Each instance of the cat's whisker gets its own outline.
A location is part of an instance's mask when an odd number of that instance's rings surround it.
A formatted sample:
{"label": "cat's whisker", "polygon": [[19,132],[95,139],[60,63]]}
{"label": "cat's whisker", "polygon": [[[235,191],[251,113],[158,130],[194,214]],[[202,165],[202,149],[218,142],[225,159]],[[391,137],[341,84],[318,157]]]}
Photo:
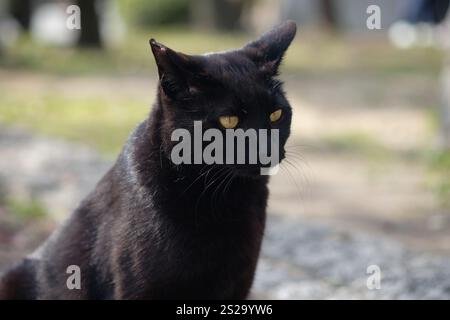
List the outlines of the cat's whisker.
{"label": "cat's whisker", "polygon": [[297,152],[293,151],[286,151],[287,158],[293,158],[298,161],[299,164],[305,164],[308,168],[309,170],[313,170],[312,169],[309,163],[304,157],[303,155]]}
{"label": "cat's whisker", "polygon": [[204,188],[197,200],[195,208],[195,211],[197,211],[197,209],[200,203],[203,196],[209,188],[213,186],[215,182],[225,175],[227,173],[226,171],[226,167],[222,167],[224,168],[219,168],[219,170],[214,174],[210,180],[213,180],[207,184]]}
{"label": "cat's whisker", "polygon": [[[229,168],[227,168],[226,173],[225,175],[222,175],[223,179],[217,186],[211,197],[211,202],[212,206],[215,202],[216,204],[218,203],[214,200],[217,199],[217,193],[220,189],[221,186],[224,185],[224,184],[227,180],[233,173],[231,169]],[[213,207],[213,212],[215,211]]]}
{"label": "cat's whisker", "polygon": [[160,165],[161,169],[163,168],[162,159],[163,145],[161,144],[159,149],[160,149],[159,155],[160,157]]}
{"label": "cat's whisker", "polygon": [[204,168],[208,168],[207,166],[203,167],[200,171],[199,173],[200,173],[198,177],[182,192],[182,195],[184,195],[188,189],[192,187],[196,182],[204,176],[211,170],[218,165],[213,165],[212,167],[207,170],[209,171],[205,171],[206,169]]}
{"label": "cat's whisker", "polygon": [[220,188],[220,187],[226,180],[230,174],[231,172],[231,170],[225,170],[225,175],[224,173],[221,177],[223,178],[218,184],[214,190],[211,197],[211,201],[214,202],[215,202],[214,200],[217,192]]}
{"label": "cat's whisker", "polygon": [[[309,172],[313,172],[313,169],[310,164],[307,160],[306,158],[299,154],[288,154],[288,158],[293,164],[296,168],[298,165],[298,170],[302,175],[302,172],[307,181],[309,176],[305,173]],[[304,166],[306,170],[301,166]]]}
{"label": "cat's whisker", "polygon": [[304,149],[316,149],[317,151],[318,147],[316,146],[301,144],[288,144],[290,145],[285,145],[285,149],[295,150]]}
{"label": "cat's whisker", "polygon": [[197,211],[198,206],[200,201],[202,197],[209,188],[222,176],[226,168],[227,167],[221,167],[223,168],[219,168],[218,172],[215,173],[211,179],[212,181],[207,184],[204,188],[197,200],[196,207],[195,211]]}
{"label": "cat's whisker", "polygon": [[217,167],[214,167],[207,171],[204,181],[204,189],[205,191],[208,187],[209,181],[213,180],[215,177],[225,170],[225,169],[226,168],[217,166],[219,169],[217,171],[213,173],[212,177],[208,180],[208,177],[212,170],[216,168]]}
{"label": "cat's whisker", "polygon": [[[280,165],[281,168],[285,170],[285,171],[293,182],[296,187],[296,189],[300,198],[303,200],[303,196],[301,190],[301,189],[298,184],[292,173],[286,165]],[[290,163],[286,161],[284,164],[290,164]]]}
{"label": "cat's whisker", "polygon": [[309,188],[310,186],[310,182],[308,177],[305,172],[306,171],[301,169],[303,168],[296,166],[299,165],[303,162],[297,161],[298,162],[291,160],[293,159],[286,158],[286,164],[290,165],[300,176],[305,182],[306,183],[306,187]]}
{"label": "cat's whisker", "polygon": [[226,193],[227,188],[230,186],[232,181],[234,180],[235,176],[234,172],[232,171],[231,177],[227,183],[224,188],[224,193]]}

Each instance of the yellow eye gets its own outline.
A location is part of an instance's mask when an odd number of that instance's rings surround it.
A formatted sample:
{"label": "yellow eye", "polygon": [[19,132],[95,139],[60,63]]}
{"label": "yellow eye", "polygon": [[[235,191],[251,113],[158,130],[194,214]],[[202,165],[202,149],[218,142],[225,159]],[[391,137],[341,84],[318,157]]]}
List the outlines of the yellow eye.
{"label": "yellow eye", "polygon": [[279,120],[280,119],[282,114],[282,111],[283,110],[279,109],[275,111],[270,114],[270,120],[271,122],[275,122]]}
{"label": "yellow eye", "polygon": [[220,118],[219,116],[219,121],[222,126],[227,129],[231,129],[236,127],[239,121],[239,118],[236,116],[221,116]]}

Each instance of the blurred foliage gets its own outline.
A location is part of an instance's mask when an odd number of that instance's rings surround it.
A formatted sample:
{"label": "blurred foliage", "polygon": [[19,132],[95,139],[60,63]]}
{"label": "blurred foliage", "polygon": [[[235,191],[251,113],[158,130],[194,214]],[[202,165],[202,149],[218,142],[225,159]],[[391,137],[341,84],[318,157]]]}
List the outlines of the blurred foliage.
{"label": "blurred foliage", "polygon": [[[428,176],[427,185],[435,194],[443,208],[450,212],[450,150],[444,150],[437,148],[430,142],[430,147],[422,150],[421,159],[424,162],[428,169]],[[434,133],[433,135],[428,138],[432,139],[436,139],[436,135],[440,130],[441,121],[440,118],[439,106],[429,108],[430,109],[426,114],[426,118],[430,131]]]}
{"label": "blurred foliage", "polygon": [[[0,59],[0,68],[31,70],[63,74],[146,74],[156,71],[148,42],[151,37],[176,50],[191,54],[198,54],[241,47],[248,41],[255,38],[255,35],[243,33],[218,33],[179,27],[161,28],[152,27],[144,29],[140,28],[130,29],[122,46],[100,51],[94,50],[79,50],[72,48],[58,48],[45,46],[34,43],[25,36],[13,47],[6,51]],[[384,40],[373,39],[370,41],[312,34],[300,33],[288,51],[284,61],[283,72],[293,72],[307,76],[332,76],[337,73],[369,73],[379,76],[394,76],[415,73],[425,76],[438,74],[442,60],[442,54],[439,50],[431,48],[418,48],[407,50],[393,48]]]}
{"label": "blurred foliage", "polygon": [[38,201],[33,199],[28,201],[16,199],[17,198],[8,198],[5,203],[7,211],[9,212],[20,221],[34,220],[44,218],[47,214],[45,207]]}
{"label": "blurred foliage", "polygon": [[32,96],[12,96],[0,91],[0,122],[15,123],[37,131],[43,134],[61,137],[76,142],[82,143],[98,149],[107,154],[116,154],[120,149],[129,133],[139,122],[143,120],[148,112],[148,108],[143,101],[133,101],[129,99],[116,98],[113,100],[101,97],[95,98],[90,97],[84,98],[78,98],[55,94],[51,94],[37,98]]}
{"label": "blurred foliage", "polygon": [[175,24],[186,24],[189,19],[189,0],[124,0],[119,2],[122,10],[125,14],[126,19],[128,20],[129,24],[144,27],[161,25],[160,26]]}
{"label": "blurred foliage", "polygon": [[441,203],[445,208],[450,209],[450,151],[435,151],[429,153],[427,157],[429,162],[431,177],[431,184],[434,191],[437,195]]}
{"label": "blurred foliage", "polygon": [[0,57],[0,67],[11,69],[28,70],[69,75],[105,74],[109,75],[157,73],[148,41],[152,37],[177,50],[193,54],[199,54],[205,52],[223,50],[242,45],[247,39],[245,35],[219,34],[182,30],[178,27],[164,29],[154,28],[145,31],[138,29],[129,32],[124,42],[121,46],[100,51],[96,50],[79,50],[75,48],[60,48],[41,45],[31,41],[28,36],[23,36],[17,44]]}
{"label": "blurred foliage", "polygon": [[368,133],[356,131],[346,132],[338,134],[323,137],[322,142],[326,147],[328,149],[337,152],[349,152],[363,156],[376,161],[386,158],[390,152],[385,146]]}

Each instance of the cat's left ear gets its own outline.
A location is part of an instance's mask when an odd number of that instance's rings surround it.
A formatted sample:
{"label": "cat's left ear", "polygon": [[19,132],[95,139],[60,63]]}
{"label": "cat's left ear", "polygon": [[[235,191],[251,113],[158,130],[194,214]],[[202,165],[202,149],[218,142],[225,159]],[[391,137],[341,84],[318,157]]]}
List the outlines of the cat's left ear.
{"label": "cat's left ear", "polygon": [[296,33],[296,24],[294,21],[288,20],[263,35],[257,40],[249,43],[242,49],[246,55],[250,57],[258,66],[261,70],[271,76],[276,75],[280,64],[283,58],[285,52],[294,38]]}
{"label": "cat's left ear", "polygon": [[190,96],[193,92],[197,90],[199,81],[205,74],[202,61],[200,56],[193,56],[177,52],[154,40],[155,39],[150,39],[150,44],[158,69],[160,83],[164,93],[169,97],[175,99],[184,99]]}

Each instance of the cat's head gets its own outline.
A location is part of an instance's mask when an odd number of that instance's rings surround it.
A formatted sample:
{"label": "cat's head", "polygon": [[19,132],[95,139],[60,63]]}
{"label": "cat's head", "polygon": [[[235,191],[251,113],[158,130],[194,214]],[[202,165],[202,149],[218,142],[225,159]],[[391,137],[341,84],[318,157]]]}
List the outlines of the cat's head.
{"label": "cat's head", "polygon": [[[226,129],[252,129],[259,133],[261,129],[266,129],[268,134],[266,146],[270,154],[273,129],[277,129],[279,137],[276,148],[280,162],[284,157],[284,146],[290,133],[292,111],[283,91],[281,82],[276,79],[279,67],[285,53],[296,33],[296,23],[288,21],[261,36],[258,40],[251,42],[237,50],[199,55],[189,55],[177,52],[151,39],[150,44],[157,64],[159,77],[158,99],[163,119],[160,125],[164,140],[173,142],[163,145],[167,155],[171,155],[174,147],[179,142],[173,141],[173,132],[178,128],[190,132],[192,139],[191,150],[182,151],[191,153],[190,158],[194,161],[194,143],[194,122],[201,123],[203,133],[208,129],[215,128],[215,133],[221,132],[223,136],[223,160],[230,151],[230,147],[226,145]],[[259,156],[256,164],[251,163],[250,154],[251,150],[260,150],[262,145],[258,134],[256,145],[251,145],[250,138],[246,140],[245,164],[238,164],[237,158],[240,151],[238,147],[233,147],[235,162],[227,165],[238,173],[252,175],[259,173],[258,169],[267,165],[261,162]],[[202,141],[202,151],[207,146],[208,142]],[[221,153],[216,150],[212,154]]]}

